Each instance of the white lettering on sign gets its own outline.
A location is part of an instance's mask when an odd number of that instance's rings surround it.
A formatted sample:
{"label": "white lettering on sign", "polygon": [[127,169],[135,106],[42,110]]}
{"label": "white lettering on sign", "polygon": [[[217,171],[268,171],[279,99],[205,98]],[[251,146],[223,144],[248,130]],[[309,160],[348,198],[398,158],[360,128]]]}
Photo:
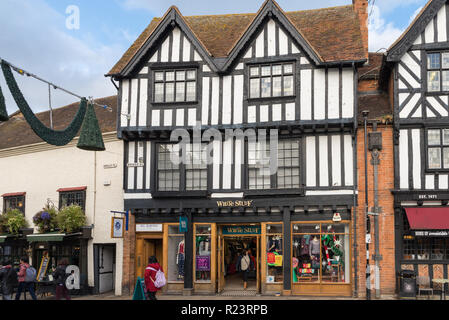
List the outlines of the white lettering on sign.
{"label": "white lettering on sign", "polygon": [[438,196],[435,194],[425,194],[421,195],[418,195],[418,199],[423,200],[433,200],[438,199]]}
{"label": "white lettering on sign", "polygon": [[66,281],[66,285],[67,289],[71,290],[76,289],[80,289],[80,272],[78,266],[74,265],[68,265],[66,269],[66,273],[68,273],[71,275],[67,277]]}
{"label": "white lettering on sign", "polygon": [[162,224],[136,224],[136,232],[162,232]]}
{"label": "white lettering on sign", "polygon": [[129,163],[128,162],[127,167],[143,167],[144,165],[144,163]]}

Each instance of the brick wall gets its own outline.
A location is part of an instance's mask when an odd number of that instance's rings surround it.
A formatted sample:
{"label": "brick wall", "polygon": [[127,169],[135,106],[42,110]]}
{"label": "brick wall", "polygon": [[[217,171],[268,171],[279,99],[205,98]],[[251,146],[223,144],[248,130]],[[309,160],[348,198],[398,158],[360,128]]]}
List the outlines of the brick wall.
{"label": "brick wall", "polygon": [[357,14],[360,22],[360,25],[362,37],[364,48],[367,54],[368,54],[368,1],[366,0],[353,0],[353,4],[354,10]]}
{"label": "brick wall", "polygon": [[[394,174],[393,133],[393,129],[391,125],[378,125],[377,130],[382,133],[382,149],[380,152],[380,162],[378,166],[378,204],[381,208],[381,212],[378,217],[379,223],[379,249],[382,259],[380,262],[380,284],[381,296],[393,295],[395,290],[395,268],[394,213],[394,198],[391,192],[394,188]],[[357,154],[358,188],[357,229],[358,296],[361,297],[366,297],[366,277],[365,273],[366,267],[365,221],[365,169],[364,146],[364,130],[363,125],[359,127],[357,135]],[[373,207],[374,201],[373,165],[371,163],[371,152],[368,150],[368,195],[369,211]],[[374,239],[374,217],[371,217],[371,230],[370,259],[374,253],[375,246]],[[374,285],[374,272],[373,268],[371,286],[373,290],[371,294],[372,298],[375,298]],[[372,127],[368,126],[368,132],[372,132]],[[372,258],[369,263],[374,266],[374,261]]]}

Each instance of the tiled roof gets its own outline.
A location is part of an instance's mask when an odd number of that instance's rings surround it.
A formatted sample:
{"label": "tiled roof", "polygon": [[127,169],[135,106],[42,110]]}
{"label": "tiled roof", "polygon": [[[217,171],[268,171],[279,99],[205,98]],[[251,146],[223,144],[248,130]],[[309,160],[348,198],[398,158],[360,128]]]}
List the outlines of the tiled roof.
{"label": "tiled roof", "polygon": [[[12,115],[8,121],[4,122],[0,122],[0,150],[20,146],[43,142],[33,131],[23,116],[21,112],[17,112]],[[116,131],[117,111],[117,96],[112,96],[101,98],[94,100],[99,104],[108,106],[113,110],[110,112],[99,107],[95,107],[96,114],[101,130],[103,133]],[[55,130],[63,130],[70,124],[78,110],[79,102],[55,109],[53,109],[53,125]],[[50,121],[49,111],[39,113],[35,116],[44,124],[49,127]]]}
{"label": "tiled roof", "polygon": [[[352,5],[320,9],[300,11],[285,12],[286,16],[317,52],[325,62],[354,61],[366,59],[366,51],[364,50],[359,21]],[[252,12],[247,14],[208,15],[200,16],[189,16],[183,17],[188,26],[209,53],[214,57],[227,57],[230,52],[237,42],[243,35],[257,14]],[[133,57],[149,38],[163,18],[154,18],[148,26],[110,71],[108,75],[118,74],[123,70]]]}
{"label": "tiled roof", "polygon": [[362,80],[373,79],[379,79],[380,73],[382,66],[384,55],[385,57],[384,53],[369,53],[369,62],[362,67],[358,69],[358,72],[359,80],[364,79]]}
{"label": "tiled roof", "polygon": [[372,94],[367,94],[359,95],[358,102],[358,114],[357,116],[359,123],[363,121],[362,111],[366,110],[370,111],[369,112],[368,120],[382,120],[388,118],[392,120],[393,111],[390,104],[390,100],[388,94],[384,92],[376,92]]}

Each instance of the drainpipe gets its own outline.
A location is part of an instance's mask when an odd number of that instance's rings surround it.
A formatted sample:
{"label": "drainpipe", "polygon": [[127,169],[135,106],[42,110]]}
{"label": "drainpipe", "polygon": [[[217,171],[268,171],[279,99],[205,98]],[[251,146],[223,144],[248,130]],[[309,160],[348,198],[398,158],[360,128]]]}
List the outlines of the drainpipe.
{"label": "drainpipe", "polygon": [[[374,256],[375,266],[375,293],[376,299],[380,299],[380,269],[379,262],[381,259],[379,248],[379,228],[378,217],[381,210],[378,204],[378,167],[380,163],[379,155],[379,151],[376,144],[371,152],[374,177],[374,207],[371,214],[374,216],[374,230],[375,252]],[[377,131],[377,124],[375,121],[373,124],[373,132]]]}
{"label": "drainpipe", "polygon": [[369,252],[370,232],[370,222],[368,214],[368,183],[367,160],[367,118],[369,111],[364,110],[362,113],[364,120],[364,145],[365,167],[365,210],[366,232],[366,240],[365,238],[366,246],[366,299],[369,300],[371,299],[370,276]]}
{"label": "drainpipe", "polygon": [[357,178],[357,131],[355,128],[353,136],[353,175],[354,179],[353,188],[353,218],[354,220],[353,243],[354,269],[354,297],[358,298],[358,265],[357,244],[357,217],[358,211],[357,196],[356,191],[357,193],[357,187],[358,183]]}

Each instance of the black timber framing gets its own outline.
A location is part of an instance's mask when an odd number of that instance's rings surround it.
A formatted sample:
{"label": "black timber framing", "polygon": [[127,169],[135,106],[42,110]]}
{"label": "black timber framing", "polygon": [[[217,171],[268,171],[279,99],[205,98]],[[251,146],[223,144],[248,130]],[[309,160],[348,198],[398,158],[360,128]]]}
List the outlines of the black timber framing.
{"label": "black timber framing", "polygon": [[418,18],[414,22],[406,32],[391,48],[388,52],[387,57],[387,61],[392,62],[392,61],[396,62],[400,60],[403,55],[412,47],[414,42],[418,36],[422,34],[426,27],[434,18],[437,14],[439,10],[446,2],[446,0],[432,0],[427,6]]}

